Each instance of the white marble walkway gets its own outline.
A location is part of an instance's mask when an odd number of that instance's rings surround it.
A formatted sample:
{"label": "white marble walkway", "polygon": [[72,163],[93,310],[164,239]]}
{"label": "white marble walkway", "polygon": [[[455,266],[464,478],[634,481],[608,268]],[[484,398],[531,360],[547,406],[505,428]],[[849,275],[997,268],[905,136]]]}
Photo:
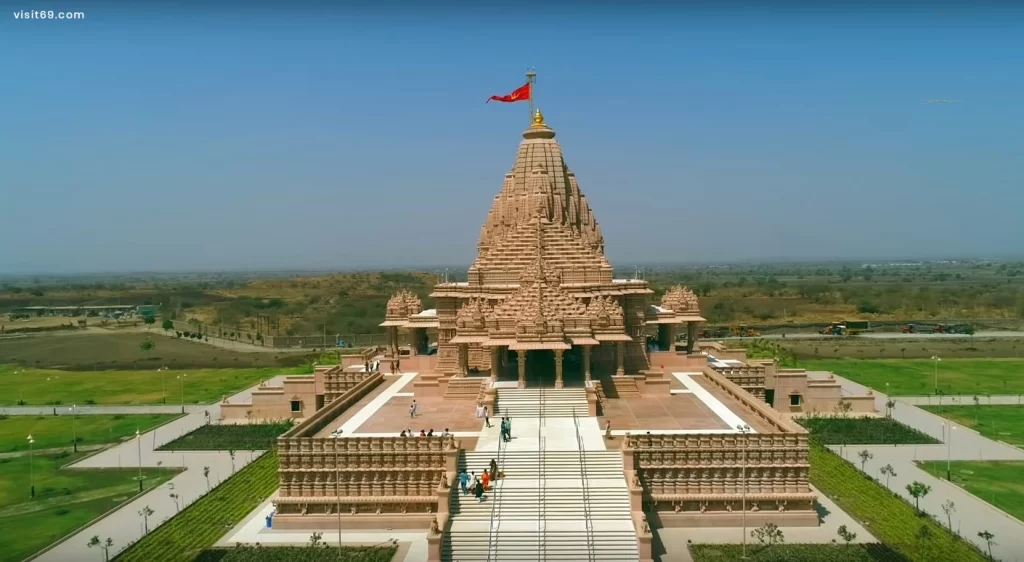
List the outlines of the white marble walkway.
{"label": "white marble walkway", "polygon": [[[743,419],[731,410],[716,397],[690,377],[696,375],[704,376],[698,372],[673,372],[672,375],[701,401],[732,429],[726,430],[704,430],[694,431],[694,433],[738,433],[737,427],[746,423]],[[758,433],[753,428],[750,433]]]}
{"label": "white marble walkway", "polygon": [[409,384],[418,374],[414,372],[401,374],[399,380],[391,385],[383,392],[356,413],[352,418],[340,425],[342,432],[342,437],[363,437],[363,434],[356,434],[356,430],[370,419],[382,407],[392,398],[400,394],[409,394],[401,392],[403,388]]}

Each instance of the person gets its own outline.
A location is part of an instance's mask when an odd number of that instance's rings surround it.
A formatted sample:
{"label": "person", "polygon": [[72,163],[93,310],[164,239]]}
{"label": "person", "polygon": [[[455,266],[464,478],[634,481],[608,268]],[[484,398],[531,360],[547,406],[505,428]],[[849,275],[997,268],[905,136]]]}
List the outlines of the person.
{"label": "person", "polygon": [[463,495],[467,495],[469,491],[468,487],[470,480],[469,475],[464,468],[459,475],[460,488]]}
{"label": "person", "polygon": [[474,485],[474,494],[478,501],[478,502],[483,503],[484,488],[480,480],[475,480]]}
{"label": "person", "polygon": [[420,438],[424,438],[427,437],[427,436],[424,430],[422,428],[419,436]]}
{"label": "person", "polygon": [[404,430],[403,430],[400,435],[400,437],[406,437],[408,436],[406,431]]}
{"label": "person", "polygon": [[485,469],[481,477],[481,481],[483,486],[483,489],[486,491],[488,487],[490,480],[490,475],[488,471],[488,469]]}
{"label": "person", "polygon": [[605,435],[605,439],[610,440],[612,437],[611,428],[611,424],[610,420],[606,420]]}
{"label": "person", "polygon": [[452,436],[452,434],[449,430],[449,428],[445,428],[441,436],[444,438],[446,438],[450,436]]}
{"label": "person", "polygon": [[482,411],[485,422],[485,426],[488,428],[492,427],[489,421],[489,412],[488,408],[485,404],[483,407],[483,411]]}
{"label": "person", "polygon": [[496,460],[492,458],[490,461],[490,468],[491,474],[493,479],[497,480],[499,477],[498,466]]}
{"label": "person", "polygon": [[400,374],[402,373],[400,367],[400,359],[396,359],[395,365],[396,371]]}
{"label": "person", "polygon": [[433,430],[431,427],[428,432],[426,436],[427,437],[433,437]]}
{"label": "person", "polygon": [[418,405],[415,399],[414,398],[409,408],[410,418],[415,418],[417,412],[418,406]]}

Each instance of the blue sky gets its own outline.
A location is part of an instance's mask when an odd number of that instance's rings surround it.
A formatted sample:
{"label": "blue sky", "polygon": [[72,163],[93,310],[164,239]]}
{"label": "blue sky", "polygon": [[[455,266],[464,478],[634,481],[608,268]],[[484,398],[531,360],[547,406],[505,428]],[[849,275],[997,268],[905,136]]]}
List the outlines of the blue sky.
{"label": "blue sky", "polygon": [[1005,256],[1022,254],[1024,193],[1024,8],[1007,3],[958,8],[938,4],[856,8],[765,4],[765,8],[652,7],[584,9],[576,5],[507,4],[473,12],[453,4],[389,5],[389,9],[328,8],[317,4],[210,5],[189,9],[187,4],[78,3],[85,21],[15,21],[11,11],[55,6],[0,2],[0,108],[0,273],[230,269],[385,267],[470,263],[487,210],[511,164],[528,117],[526,104],[484,104],[488,95],[508,93],[523,83],[526,66],[538,69],[537,98],[604,230],[613,264],[789,259]]}

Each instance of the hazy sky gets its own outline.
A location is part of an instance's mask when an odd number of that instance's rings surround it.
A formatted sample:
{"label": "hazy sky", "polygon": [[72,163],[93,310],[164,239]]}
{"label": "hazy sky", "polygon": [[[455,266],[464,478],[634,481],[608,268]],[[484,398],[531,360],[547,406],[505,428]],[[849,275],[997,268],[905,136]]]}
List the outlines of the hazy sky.
{"label": "hazy sky", "polygon": [[[927,257],[1020,255],[1024,233],[1024,3],[1005,3],[964,9],[920,2],[901,7],[802,7],[780,4],[759,8],[584,8],[583,4],[490,3],[485,12],[450,3],[388,4],[388,9],[327,8],[316,3],[215,4],[202,9],[190,3],[25,3],[0,2],[0,273],[216,269],[333,268],[469,263],[487,210],[512,162],[528,117],[526,104],[483,103],[523,84],[526,66],[538,69],[536,96],[601,224],[612,263],[792,258]],[[84,10],[85,21],[15,20],[14,9]]]}

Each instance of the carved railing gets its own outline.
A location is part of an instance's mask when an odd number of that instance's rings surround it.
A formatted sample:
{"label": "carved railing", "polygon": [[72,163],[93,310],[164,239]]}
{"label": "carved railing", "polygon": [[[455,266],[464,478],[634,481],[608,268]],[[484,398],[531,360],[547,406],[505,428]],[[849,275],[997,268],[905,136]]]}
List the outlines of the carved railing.
{"label": "carved railing", "polygon": [[283,439],[314,435],[324,428],[350,407],[355,404],[385,380],[383,374],[378,372],[370,375],[351,388],[343,395],[315,413],[306,420],[283,434],[279,439]]}

